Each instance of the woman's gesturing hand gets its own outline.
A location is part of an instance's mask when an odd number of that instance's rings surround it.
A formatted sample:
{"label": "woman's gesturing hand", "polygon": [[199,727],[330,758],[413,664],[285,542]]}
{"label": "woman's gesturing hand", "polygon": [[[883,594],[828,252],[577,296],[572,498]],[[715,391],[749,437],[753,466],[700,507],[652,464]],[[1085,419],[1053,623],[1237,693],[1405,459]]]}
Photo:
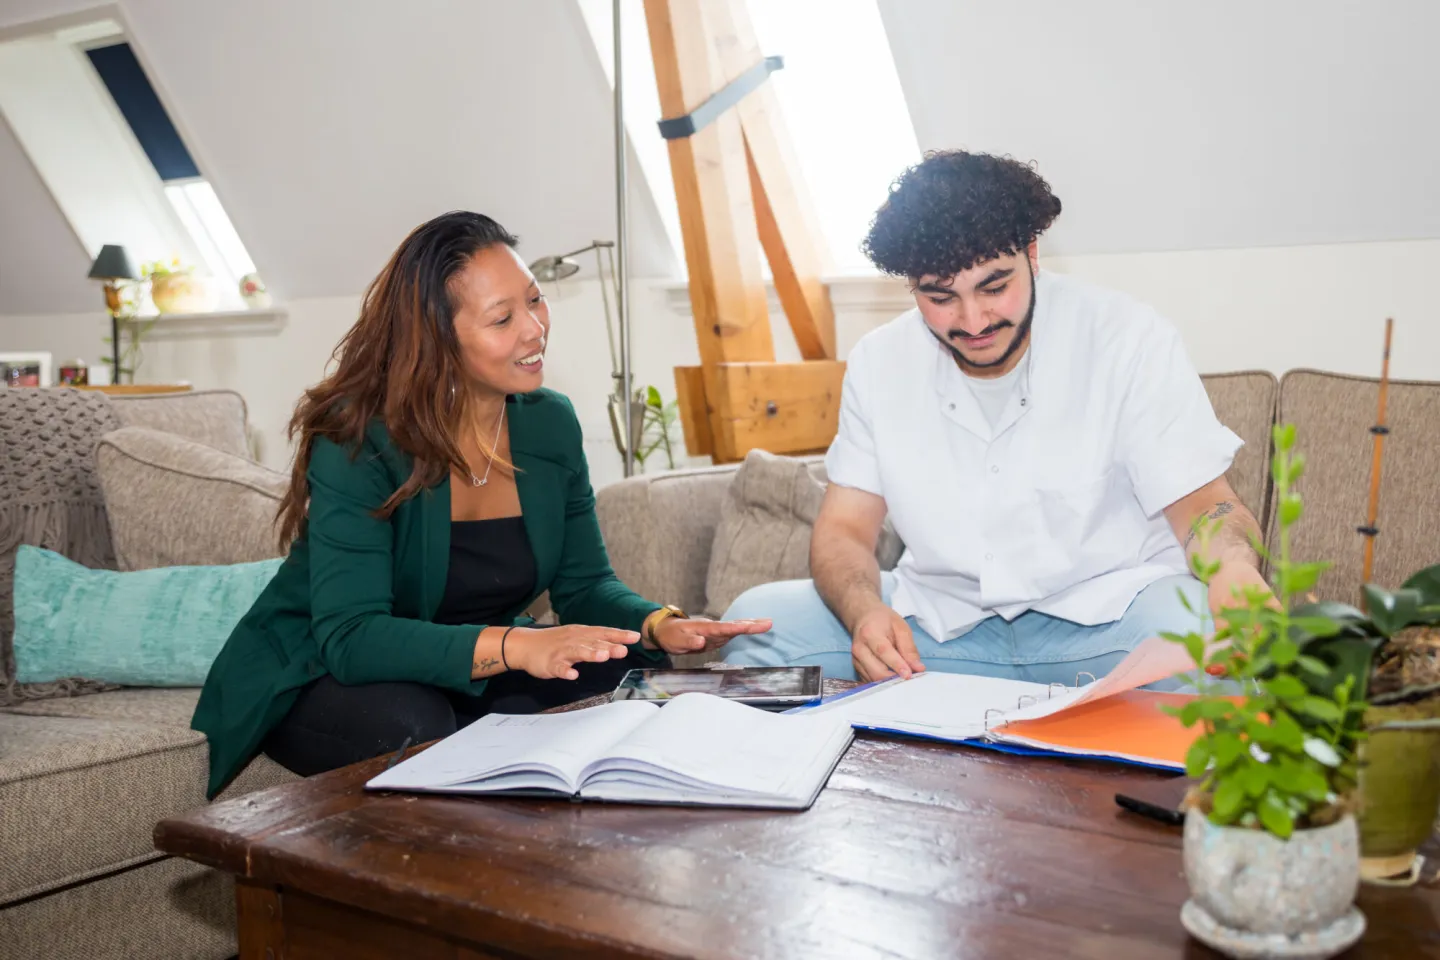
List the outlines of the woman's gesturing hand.
{"label": "woman's gesturing hand", "polygon": [[641,635],[632,631],[582,625],[565,625],[541,629],[517,628],[510,630],[504,646],[504,660],[512,670],[522,670],[539,679],[577,679],[579,674],[574,665],[584,662],[602,662],[623,657],[627,654],[627,646],[639,641]]}

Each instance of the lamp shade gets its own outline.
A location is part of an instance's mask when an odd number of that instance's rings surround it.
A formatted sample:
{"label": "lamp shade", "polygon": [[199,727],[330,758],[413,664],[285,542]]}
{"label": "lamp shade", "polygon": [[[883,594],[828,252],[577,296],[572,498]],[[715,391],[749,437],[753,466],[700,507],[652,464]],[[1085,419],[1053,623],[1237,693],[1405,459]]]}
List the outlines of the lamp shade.
{"label": "lamp shade", "polygon": [[102,247],[87,276],[92,279],[120,279],[139,280],[140,275],[126,249],[122,245],[107,244]]}

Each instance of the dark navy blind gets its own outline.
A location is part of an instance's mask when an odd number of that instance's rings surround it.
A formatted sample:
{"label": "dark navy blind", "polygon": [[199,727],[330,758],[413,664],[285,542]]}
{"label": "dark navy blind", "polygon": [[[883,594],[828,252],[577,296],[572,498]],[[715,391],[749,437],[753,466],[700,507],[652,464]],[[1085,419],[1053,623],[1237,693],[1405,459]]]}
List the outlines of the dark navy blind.
{"label": "dark navy blind", "polygon": [[200,173],[129,45],[126,42],[90,49],[87,55],[162,180],[167,181],[199,177]]}

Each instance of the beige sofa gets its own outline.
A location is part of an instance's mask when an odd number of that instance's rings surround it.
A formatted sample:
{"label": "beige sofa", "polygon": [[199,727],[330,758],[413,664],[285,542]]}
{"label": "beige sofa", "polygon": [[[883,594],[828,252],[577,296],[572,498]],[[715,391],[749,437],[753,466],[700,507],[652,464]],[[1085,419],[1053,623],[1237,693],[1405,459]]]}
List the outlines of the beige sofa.
{"label": "beige sofa", "polygon": [[[0,913],[0,953],[19,943],[28,957],[225,957],[234,952],[232,892],[214,872],[156,855],[149,841],[155,820],[203,803],[206,744],[187,724],[197,691],[129,689],[0,706]],[[1204,378],[1219,416],[1247,442],[1229,475],[1238,494],[1263,519],[1269,517],[1269,431],[1277,412],[1296,425],[1309,464],[1302,486],[1308,513],[1295,540],[1297,556],[1337,562],[1320,586],[1326,596],[1346,599],[1359,577],[1362,540],[1353,529],[1363,521],[1377,386],[1373,381],[1298,370],[1279,383],[1267,373],[1222,374]],[[644,595],[695,610],[706,609],[716,531],[747,506],[736,494],[734,465],[632,478],[599,492],[600,523],[617,573]],[[1440,559],[1440,419],[1440,383],[1392,383],[1375,581],[1395,585],[1409,572]],[[201,394],[167,402],[113,401],[113,425],[174,431],[238,457],[244,407],[233,394]],[[790,545],[749,571],[756,582],[805,575],[803,552]],[[176,474],[176,483],[211,483],[219,498],[241,481],[238,467],[213,464]],[[290,776],[263,759],[251,765],[227,796],[277,782]],[[146,564],[169,556],[165,543],[139,544],[135,532],[116,529],[117,539]],[[126,455],[162,459],[132,431],[107,443]],[[184,537],[197,521],[168,511],[152,521],[171,538]],[[5,529],[5,494],[0,493],[0,555],[18,542]],[[79,559],[98,567],[115,562],[101,550]],[[196,451],[193,464],[218,459]],[[88,433],[72,443],[94,443]],[[161,466],[183,472],[174,460]],[[9,570],[0,566],[0,587]]]}

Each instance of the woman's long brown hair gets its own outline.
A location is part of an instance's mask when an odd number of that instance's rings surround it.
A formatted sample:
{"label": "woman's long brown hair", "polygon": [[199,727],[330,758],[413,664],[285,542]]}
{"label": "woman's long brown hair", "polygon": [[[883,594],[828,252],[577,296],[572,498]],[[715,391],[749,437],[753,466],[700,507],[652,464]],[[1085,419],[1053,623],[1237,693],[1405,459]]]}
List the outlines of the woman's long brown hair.
{"label": "woman's long brown hair", "polygon": [[287,432],[292,443],[298,440],[289,489],[278,510],[279,542],[283,550],[304,533],[309,501],[308,470],[315,439],[325,437],[358,455],[368,423],[378,417],[385,425],[394,445],[414,460],[411,474],[376,513],[387,519],[397,506],[423,489],[439,484],[453,468],[463,473],[468,469],[456,443],[468,396],[454,320],[457,307],[450,282],[479,250],[501,243],[514,248],[518,239],[489,217],[469,212],[450,212],[419,226],[403,241],[366,292],[357,323],[344,336],[334,352],[335,371],[305,393],[297,406]]}

